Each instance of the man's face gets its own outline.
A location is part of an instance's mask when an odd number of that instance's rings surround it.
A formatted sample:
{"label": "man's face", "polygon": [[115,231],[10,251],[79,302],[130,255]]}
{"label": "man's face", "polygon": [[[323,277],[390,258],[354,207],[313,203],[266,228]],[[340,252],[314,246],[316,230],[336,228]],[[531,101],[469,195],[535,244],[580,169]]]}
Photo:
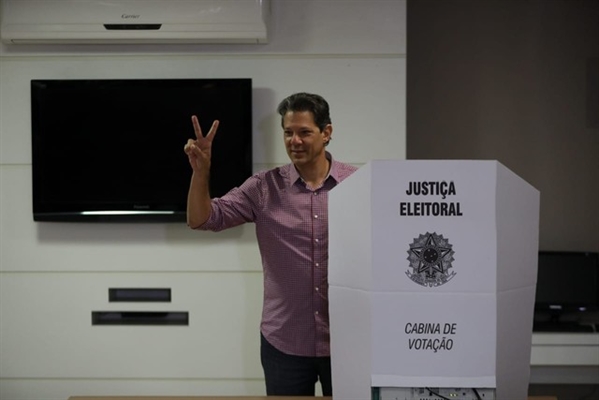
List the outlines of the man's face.
{"label": "man's face", "polygon": [[315,163],[319,158],[325,156],[324,148],[329,139],[332,132],[332,127],[329,123],[322,132],[314,122],[313,114],[309,111],[288,111],[283,118],[284,139],[287,152],[290,159],[296,166],[303,166]]}

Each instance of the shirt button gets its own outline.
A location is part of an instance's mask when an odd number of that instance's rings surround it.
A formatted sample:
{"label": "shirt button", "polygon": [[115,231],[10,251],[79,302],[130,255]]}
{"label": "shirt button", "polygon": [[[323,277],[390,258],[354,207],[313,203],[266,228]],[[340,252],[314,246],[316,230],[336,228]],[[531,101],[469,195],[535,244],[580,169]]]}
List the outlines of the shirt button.
{"label": "shirt button", "polygon": [[314,192],[313,195],[316,196],[319,194],[316,192]]}
{"label": "shirt button", "polygon": [[319,263],[315,263],[315,266],[318,267],[319,267]]}
{"label": "shirt button", "polygon": [[315,315],[318,315],[320,313],[317,311],[315,311]]}
{"label": "shirt button", "polygon": [[318,244],[319,240],[320,239],[315,239],[315,243],[316,241]]}
{"label": "shirt button", "polygon": [[314,290],[319,291],[319,288],[317,287],[314,288],[316,289]]}
{"label": "shirt button", "polygon": [[317,220],[318,216],[319,215],[314,215],[314,219],[315,217]]}

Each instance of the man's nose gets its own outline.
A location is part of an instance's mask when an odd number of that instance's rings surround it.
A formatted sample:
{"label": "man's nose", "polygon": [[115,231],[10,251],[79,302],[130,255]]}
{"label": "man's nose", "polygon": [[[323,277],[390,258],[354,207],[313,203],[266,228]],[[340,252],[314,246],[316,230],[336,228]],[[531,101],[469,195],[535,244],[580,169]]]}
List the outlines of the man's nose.
{"label": "man's nose", "polygon": [[302,142],[302,141],[298,134],[294,133],[291,138],[291,143],[294,144],[301,144]]}

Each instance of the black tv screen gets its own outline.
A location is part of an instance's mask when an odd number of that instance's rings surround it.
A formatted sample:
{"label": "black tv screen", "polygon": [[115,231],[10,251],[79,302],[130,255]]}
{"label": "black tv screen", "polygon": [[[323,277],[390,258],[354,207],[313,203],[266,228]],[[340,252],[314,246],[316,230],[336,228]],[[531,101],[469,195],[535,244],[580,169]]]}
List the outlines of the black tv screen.
{"label": "black tv screen", "polygon": [[549,311],[556,314],[586,311],[599,311],[599,253],[593,252],[577,252],[539,251],[538,272],[536,291],[535,306],[536,311]]}
{"label": "black tv screen", "polygon": [[185,221],[187,194],[192,171],[183,148],[188,139],[195,137],[191,121],[191,115],[197,115],[205,135],[215,119],[221,120],[218,132],[213,142],[210,191],[212,197],[219,197],[248,178],[252,172],[252,79],[159,79],[111,80],[31,80],[32,119],[32,151],[33,217],[35,221],[67,221],[166,222]]}

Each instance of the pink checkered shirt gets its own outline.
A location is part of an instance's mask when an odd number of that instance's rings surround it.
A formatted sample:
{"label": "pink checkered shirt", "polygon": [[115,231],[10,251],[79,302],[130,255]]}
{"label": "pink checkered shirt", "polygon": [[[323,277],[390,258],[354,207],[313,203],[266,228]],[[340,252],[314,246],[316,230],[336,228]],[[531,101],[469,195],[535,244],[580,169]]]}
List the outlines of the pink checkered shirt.
{"label": "pink checkered shirt", "polygon": [[218,231],[248,222],[255,222],[258,243],[262,258],[264,277],[264,294],[261,331],[269,343],[284,353],[292,355],[316,357],[330,356],[329,318],[328,311],[328,191],[355,171],[356,167],[335,161],[326,153],[331,162],[330,174],[320,187],[308,188],[292,164],[257,173],[242,184],[222,197],[212,200],[212,212],[210,218],[198,229]]}

